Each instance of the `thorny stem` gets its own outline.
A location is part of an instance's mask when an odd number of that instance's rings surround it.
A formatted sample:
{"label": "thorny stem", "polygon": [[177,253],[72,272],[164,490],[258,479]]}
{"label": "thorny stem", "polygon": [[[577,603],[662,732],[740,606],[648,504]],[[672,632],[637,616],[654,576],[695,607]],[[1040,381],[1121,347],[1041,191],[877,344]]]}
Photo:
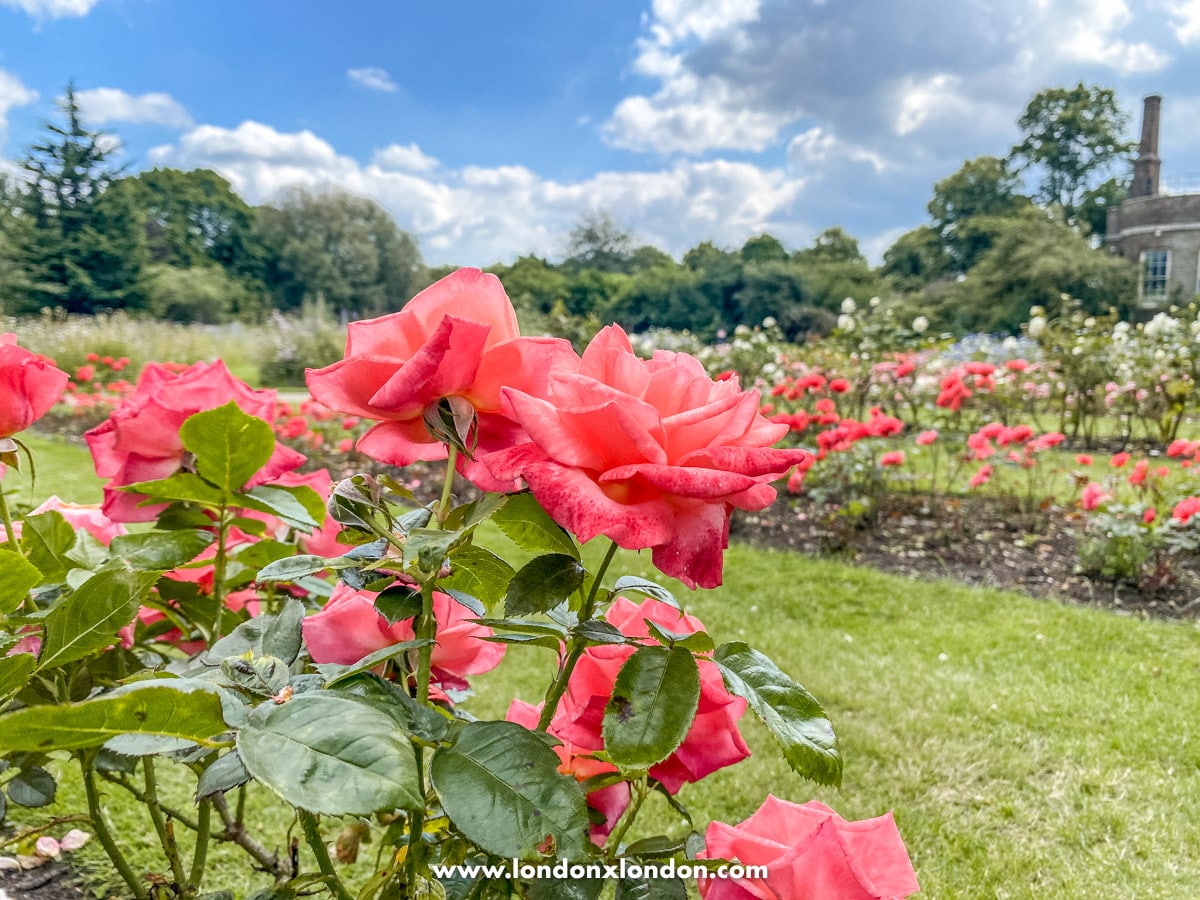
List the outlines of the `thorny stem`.
{"label": "thorny stem", "polygon": [[[568,652],[553,682],[547,691],[536,730],[544,731],[549,727],[561,698],[564,693],[574,668],[585,649],[585,641],[576,633],[572,635],[568,645]],[[611,541],[610,546],[596,574],[579,616],[580,624],[594,617],[596,601],[603,579],[619,547],[615,541]]]}
{"label": "thorny stem", "polygon": [[448,445],[447,469],[441,496],[438,504],[436,517],[439,523],[443,524],[450,511],[457,460],[459,452],[455,446]]}
{"label": "thorny stem", "polygon": [[199,888],[204,876],[210,835],[212,803],[209,799],[199,800],[197,822],[197,838],[194,850],[191,870],[187,883],[194,888]]}
{"label": "thorny stem", "polygon": [[91,751],[80,757],[83,784],[87,801],[91,825],[98,839],[118,873],[136,900],[144,900],[146,894],[142,885],[112,837],[100,806],[100,800],[95,781],[94,762],[96,751]]}
{"label": "thorny stem", "polygon": [[164,818],[163,811],[158,802],[157,787],[153,757],[147,755],[143,760],[143,768],[145,788],[145,803],[161,845],[170,865],[175,882],[182,890],[184,886],[184,875],[182,862],[172,828]]}
{"label": "thorny stem", "polygon": [[620,843],[637,816],[641,806],[649,792],[646,787],[645,777],[631,783],[635,794],[631,802],[622,815],[616,827],[605,843],[607,859],[612,859],[615,853],[619,851]]}
{"label": "thorny stem", "polygon": [[355,900],[338,877],[319,829],[316,817],[306,810],[298,809],[297,813],[307,842],[317,861],[318,867],[324,877],[327,884],[340,900]]}

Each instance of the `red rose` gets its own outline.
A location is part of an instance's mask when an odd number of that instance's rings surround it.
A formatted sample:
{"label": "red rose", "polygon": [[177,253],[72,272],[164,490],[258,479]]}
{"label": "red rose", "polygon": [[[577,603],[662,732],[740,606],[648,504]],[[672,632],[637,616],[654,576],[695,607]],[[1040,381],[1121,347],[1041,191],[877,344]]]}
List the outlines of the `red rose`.
{"label": "red rose", "polygon": [[768,867],[767,879],[702,879],[698,888],[704,900],[742,900],[746,898],[787,898],[791,900],[894,900],[905,897],[920,890],[911,862],[891,814],[850,823],[819,802],[795,804],[770,796],[752,816],[735,827],[715,820],[709,825],[705,835],[707,858],[736,859],[742,864]]}
{"label": "red rose", "polygon": [[61,396],[69,380],[68,374],[56,368],[47,358],[17,346],[15,333],[0,334],[0,440],[24,430],[47,412]]}
{"label": "red rose", "polygon": [[[335,589],[323,609],[302,621],[302,632],[312,660],[317,663],[353,664],[373,652],[415,638],[410,618],[391,624],[375,608],[376,593],[354,590],[340,583]],[[435,591],[433,595],[434,616],[437,622],[437,640],[432,652],[432,681],[443,690],[461,690],[467,687],[464,676],[489,671],[499,664],[505,652],[504,645],[482,640],[492,634],[491,629],[472,623],[473,614],[446,594]]]}
{"label": "red rose", "polygon": [[713,382],[699,361],[685,354],[658,350],[650,361],[636,357],[625,333],[616,325],[599,332],[584,353],[578,373],[551,374],[548,401],[512,387],[504,390],[505,408],[529,435],[529,442],[492,455],[486,462],[498,479],[522,477],[549,515],[584,542],[602,533],[627,549],[653,548],[654,565],[690,586],[714,587],[721,583],[722,554],[727,544],[731,509],[761,510],[776,498],[770,483],[807,455],[805,451],[769,449],[789,431],[788,424],[773,424],[759,413],[759,393],[741,390],[736,379]]}
{"label": "red rose", "polygon": [[[716,664],[706,659],[698,659],[701,684],[700,700],[694,721],[682,744],[667,758],[649,769],[649,775],[663,783],[669,793],[675,794],[683,784],[699,781],[712,772],[746,758],[750,753],[736,725],[746,708],[746,700],[728,693]],[[603,749],[602,725],[604,709],[610,698],[619,669],[635,650],[629,645],[605,645],[588,648],[578,661],[549,729],[551,733],[575,747],[596,751]],[[625,635],[648,639],[647,619],[672,632],[686,634],[703,630],[702,622],[662,602],[648,599],[639,605],[624,598],[617,598],[605,617]]]}
{"label": "red rose", "polygon": [[[271,424],[274,420],[276,392],[254,390],[231,374],[220,360],[213,363],[198,362],[178,373],[167,365],[152,363],[145,367],[133,395],[122,403],[105,422],[85,434],[98,476],[109,479],[104,488],[103,512],[116,522],[152,521],[163,506],[140,507],[143,496],[119,490],[122,486],[169,477],[184,468],[185,452],[179,433],[184,420],[198,412],[214,409],[234,400],[240,409]],[[303,455],[278,443],[270,460],[249,482],[250,487],[268,482],[305,462]]]}
{"label": "red rose", "polygon": [[[422,291],[396,313],[368,321],[350,323],[345,359],[325,368],[308,372],[307,385],[316,400],[339,412],[379,422],[358,440],[357,449],[383,463],[404,466],[418,460],[445,459],[448,447],[431,435],[424,421],[425,411],[447,397],[468,401],[477,416],[476,442],[479,456],[509,445],[520,436],[520,430],[501,407],[501,388],[507,385],[543,397],[547,378],[557,368],[575,369],[579,361],[566,340],[520,336],[514,310],[497,277],[474,269],[461,269]],[[486,491],[510,489],[512,480],[498,483],[481,463],[461,458],[461,471]]]}

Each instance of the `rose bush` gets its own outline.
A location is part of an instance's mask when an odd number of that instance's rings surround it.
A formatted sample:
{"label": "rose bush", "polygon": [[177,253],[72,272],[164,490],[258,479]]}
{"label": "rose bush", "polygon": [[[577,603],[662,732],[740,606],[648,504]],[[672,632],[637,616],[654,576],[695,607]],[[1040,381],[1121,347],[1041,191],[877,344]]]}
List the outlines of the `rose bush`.
{"label": "rose bush", "polygon": [[[385,462],[447,458],[440,498],[423,506],[391,472],[357,475],[330,484],[327,473],[296,474],[303,455],[276,442],[278,431],[316,447],[308,421],[278,420],[274,393],[252,391],[217,364],[148,367],[134,392],[87,438],[106,490],[103,511],[115,521],[157,520],[153,528],[95,539],[53,508],[27,517],[0,557],[0,666],[0,748],[10,800],[13,785],[53,785],[46,754],[76,762],[95,835],[131,896],[201,898],[211,842],[236,843],[253,869],[273,879],[272,897],[324,890],[336,897],[539,896],[555,900],[598,897],[602,875],[583,885],[487,868],[453,875],[455,865],[523,864],[642,865],[668,856],[718,869],[726,851],[717,836],[702,854],[685,787],[750,755],[738,723],[750,709],[780,746],[792,771],[822,784],[840,783],[842,760],[831,725],[816,699],[764,655],[738,640],[718,644],[661,583],[612,574],[617,547],[650,548],[656,566],[690,586],[719,584],[732,508],[760,509],[775,496],[771,481],[812,456],[770,446],[790,426],[769,422],[734,377],[714,382],[689,355],[661,353],[641,361],[620,329],[607,329],[578,357],[562,342],[521,337],[498,281],[468,270],[430,287],[399,314],[352,326],[346,360],[310,375],[320,417],[331,407],[375,424],[359,445]],[[464,705],[470,680],[531,647],[552,652],[555,663],[540,704],[513,702],[505,719],[476,718]],[[136,797],[163,852],[160,872],[136,872],[104,815],[101,783]],[[295,822],[308,851],[273,852],[250,829],[250,781],[285,805],[265,814]],[[353,893],[328,850],[330,819],[349,823],[337,841],[337,859],[351,859],[367,834],[381,846],[377,864]],[[177,763],[194,782],[195,812],[181,815],[158,799],[156,768]],[[679,834],[632,840],[644,803],[654,793],[667,795]],[[679,896],[683,884],[634,875],[622,882],[621,894]],[[780,897],[807,883],[792,855],[780,855]],[[604,534],[611,540],[592,572],[579,542]],[[813,859],[833,857],[805,833],[785,842]],[[454,483],[460,469],[483,490],[456,504]]]}

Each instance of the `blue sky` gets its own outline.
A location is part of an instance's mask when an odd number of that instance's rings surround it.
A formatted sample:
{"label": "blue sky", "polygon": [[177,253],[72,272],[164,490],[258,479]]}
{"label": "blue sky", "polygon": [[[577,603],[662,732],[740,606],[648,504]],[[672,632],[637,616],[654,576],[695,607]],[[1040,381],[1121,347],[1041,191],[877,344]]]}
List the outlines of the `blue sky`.
{"label": "blue sky", "polygon": [[832,224],[847,228],[874,260],[899,234],[924,222],[932,184],[980,153],[1004,155],[1017,137],[1015,119],[1037,89],[1081,81],[1116,88],[1136,136],[1143,94],[1163,94],[1163,181],[1200,190],[1200,0],[572,0],[564,3],[476,0],[401,3],[297,0],[0,0],[0,167],[10,167],[37,135],[69,80],[74,79],[88,123],[122,138],[121,162],[131,171],[156,166],[216,168],[252,203],[267,202],[291,185],[334,186],[375,198],[417,237],[427,262],[484,265],[531,252],[557,258],[572,225],[588,210],[604,210],[639,238],[677,255],[705,239],[730,248],[765,230],[797,249]]}

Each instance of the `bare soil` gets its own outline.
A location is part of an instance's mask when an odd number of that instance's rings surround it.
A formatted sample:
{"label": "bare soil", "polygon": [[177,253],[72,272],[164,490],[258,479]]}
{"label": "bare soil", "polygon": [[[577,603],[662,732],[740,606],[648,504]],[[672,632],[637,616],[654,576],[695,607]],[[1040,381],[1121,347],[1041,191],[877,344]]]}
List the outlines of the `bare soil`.
{"label": "bare soil", "polygon": [[1054,507],[1027,513],[1001,499],[976,496],[961,498],[891,497],[873,522],[853,521],[805,500],[783,496],[762,513],[736,514],[731,531],[735,540],[818,556],[839,558],[890,573],[924,579],[946,579],[969,585],[1013,590],[1037,597],[1108,609],[1118,613],[1147,618],[1192,618],[1200,616],[1200,568],[1192,559],[1157,566],[1136,580],[1114,580],[1079,572],[1077,546],[1083,526],[1076,511]]}

